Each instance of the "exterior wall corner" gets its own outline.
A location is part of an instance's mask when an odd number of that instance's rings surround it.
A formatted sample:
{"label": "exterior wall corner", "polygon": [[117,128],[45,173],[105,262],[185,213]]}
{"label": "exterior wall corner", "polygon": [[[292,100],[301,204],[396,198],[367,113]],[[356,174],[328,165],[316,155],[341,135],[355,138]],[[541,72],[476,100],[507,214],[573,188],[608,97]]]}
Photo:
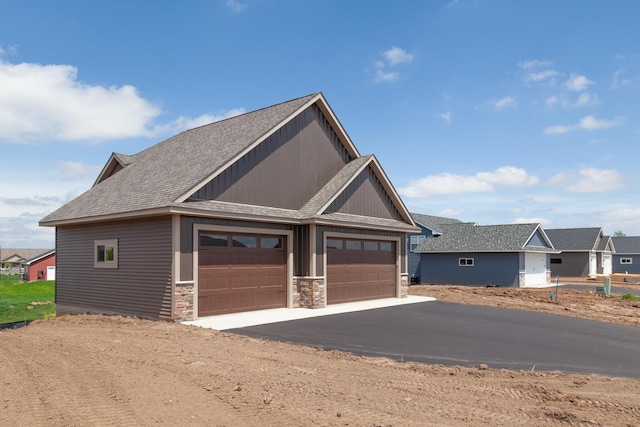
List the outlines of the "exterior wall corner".
{"label": "exterior wall corner", "polygon": [[195,289],[193,280],[188,282],[179,282],[174,285],[174,310],[172,314],[173,320],[177,322],[195,320],[194,299]]}

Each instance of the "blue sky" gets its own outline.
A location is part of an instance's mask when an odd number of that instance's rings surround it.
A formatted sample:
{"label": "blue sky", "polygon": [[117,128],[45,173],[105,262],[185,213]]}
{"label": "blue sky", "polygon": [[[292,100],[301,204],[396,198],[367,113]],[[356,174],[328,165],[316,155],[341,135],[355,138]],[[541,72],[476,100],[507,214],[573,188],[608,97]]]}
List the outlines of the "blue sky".
{"label": "blue sky", "polygon": [[375,154],[410,211],[490,224],[540,222],[545,228],[602,227],[607,234],[620,230],[629,235],[640,235],[639,141],[640,85],[640,1],[499,1],[483,0],[421,1],[192,0],[188,1],[0,1],[0,247],[54,247],[54,229],[38,227],[38,220],[90,187],[112,152],[134,154],[187,128],[321,91],[362,154]]}

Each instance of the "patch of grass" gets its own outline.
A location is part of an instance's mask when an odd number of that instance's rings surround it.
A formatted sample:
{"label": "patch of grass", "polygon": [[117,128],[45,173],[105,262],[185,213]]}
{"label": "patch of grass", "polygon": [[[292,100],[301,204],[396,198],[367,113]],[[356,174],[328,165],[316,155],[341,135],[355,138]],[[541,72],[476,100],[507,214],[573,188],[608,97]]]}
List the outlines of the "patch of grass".
{"label": "patch of grass", "polygon": [[632,294],[632,293],[629,292],[625,294],[620,297],[625,300],[636,301],[640,301],[640,297],[637,297]]}
{"label": "patch of grass", "polygon": [[17,321],[44,319],[45,318],[55,316],[55,306],[54,302],[55,288],[55,281],[26,282],[20,283],[17,276],[2,276],[0,280],[0,323],[19,322]]}

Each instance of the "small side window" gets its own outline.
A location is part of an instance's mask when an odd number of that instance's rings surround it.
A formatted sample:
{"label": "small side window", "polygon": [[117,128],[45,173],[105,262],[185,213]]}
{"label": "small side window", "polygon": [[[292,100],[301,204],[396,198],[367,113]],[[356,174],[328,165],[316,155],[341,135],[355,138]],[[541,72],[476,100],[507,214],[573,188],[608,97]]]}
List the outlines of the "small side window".
{"label": "small side window", "polygon": [[632,264],[632,258],[620,258],[620,264]]}
{"label": "small side window", "polygon": [[474,266],[474,258],[459,258],[459,266]]}
{"label": "small side window", "polygon": [[94,268],[103,268],[118,269],[118,239],[107,239],[103,240],[94,240]]}
{"label": "small side window", "polygon": [[410,250],[413,251],[420,245],[426,241],[426,236],[424,235],[415,235],[410,237]]}

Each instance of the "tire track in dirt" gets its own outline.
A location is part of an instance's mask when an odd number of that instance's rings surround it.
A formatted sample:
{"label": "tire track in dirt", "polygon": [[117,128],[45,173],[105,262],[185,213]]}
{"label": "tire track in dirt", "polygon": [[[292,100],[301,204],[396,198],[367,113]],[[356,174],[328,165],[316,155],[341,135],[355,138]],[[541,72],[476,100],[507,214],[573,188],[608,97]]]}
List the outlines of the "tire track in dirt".
{"label": "tire track in dirt", "polygon": [[[125,425],[140,425],[140,421],[126,400],[126,392],[116,384],[109,380],[110,373],[95,366],[88,366],[77,360],[69,349],[56,351],[52,342],[42,341],[38,343],[31,342],[25,349],[19,347],[3,348],[3,360],[10,364],[17,377],[22,379],[23,385],[15,389],[18,393],[19,400],[15,402],[13,409],[25,414],[24,420],[31,426],[49,426],[53,424],[118,426]],[[36,359],[29,356],[35,347],[43,356]],[[51,407],[59,414],[57,419],[50,419]],[[22,342],[26,344],[29,337],[24,336]],[[24,384],[24,378],[30,379]]]}

